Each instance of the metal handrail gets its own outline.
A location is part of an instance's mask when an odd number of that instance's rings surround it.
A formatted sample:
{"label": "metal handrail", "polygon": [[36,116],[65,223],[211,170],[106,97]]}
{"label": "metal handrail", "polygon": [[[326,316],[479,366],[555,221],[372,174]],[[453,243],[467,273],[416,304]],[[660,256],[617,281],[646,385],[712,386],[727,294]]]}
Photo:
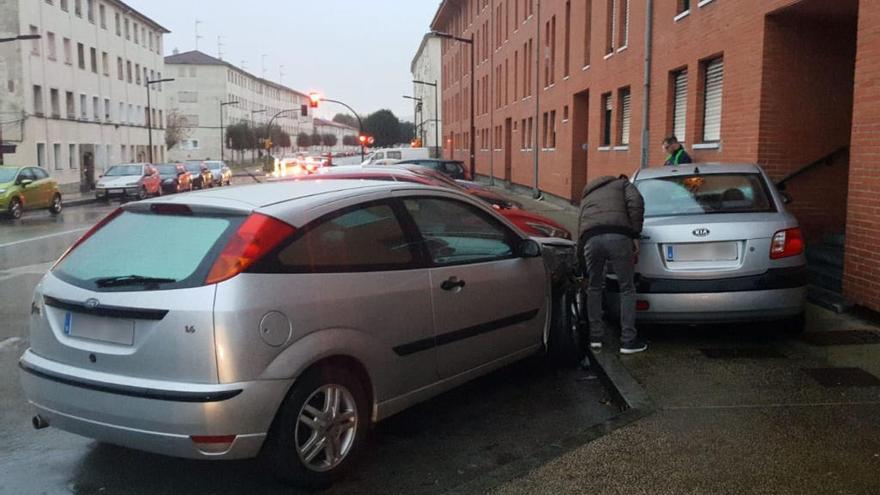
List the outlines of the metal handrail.
{"label": "metal handrail", "polygon": [[849,146],[841,146],[830,153],[817,160],[806,165],[795,171],[790,173],[776,183],[777,188],[785,191],[786,183],[795,178],[807,172],[820,165],[824,165],[828,166],[832,166],[836,157],[845,153],[849,150]]}

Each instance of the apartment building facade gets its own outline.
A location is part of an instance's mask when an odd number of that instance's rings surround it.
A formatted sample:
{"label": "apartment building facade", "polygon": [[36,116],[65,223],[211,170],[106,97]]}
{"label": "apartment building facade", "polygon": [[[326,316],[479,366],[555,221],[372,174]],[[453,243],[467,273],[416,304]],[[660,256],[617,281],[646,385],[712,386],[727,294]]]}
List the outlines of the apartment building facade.
{"label": "apartment building facade", "polygon": [[[148,123],[153,122],[152,140],[154,161],[164,158],[164,107],[163,88],[159,85],[147,85],[145,81],[163,78],[164,70],[163,35],[170,31],[118,0],[0,0],[0,38],[37,33],[42,39],[0,44],[0,126],[4,147],[3,162],[12,165],[37,165],[44,168],[67,189],[89,189],[100,172],[113,164],[131,161],[147,161],[150,157]],[[148,89],[151,103],[148,108]]]}
{"label": "apartment building facade", "polygon": [[[336,140],[336,144],[332,146],[316,146],[313,148],[334,153],[359,150],[361,148],[356,144],[359,132],[358,129],[349,126],[335,121],[318,118],[313,118],[313,126],[312,135],[316,134],[321,135],[332,134]],[[296,140],[296,135],[292,137]]]}
{"label": "apartment building facade", "polygon": [[431,150],[432,156],[437,156],[442,146],[442,114],[439,102],[439,94],[441,79],[442,56],[441,47],[441,40],[435,36],[425,35],[411,63],[411,73],[413,81],[413,96],[416,100],[416,117],[417,135],[421,138],[423,145]]}
{"label": "apartment building facade", "polygon": [[[570,0],[446,0],[441,3],[430,28],[474,41],[475,160],[477,173],[575,202],[588,180],[604,175],[631,174],[641,166],[661,166],[665,158],[660,143],[665,135],[677,135],[697,162],[759,162],[776,181],[784,181],[810,246],[831,242],[841,248],[838,285],[849,300],[880,311],[880,254],[872,247],[880,244],[877,192],[880,185],[872,160],[880,146],[877,127],[880,44],[878,3],[867,0]],[[442,41],[444,154],[469,160],[471,74],[470,45],[446,38]]]}
{"label": "apartment building facade", "polygon": [[312,131],[312,109],[305,117],[300,112],[302,105],[308,105],[308,95],[254,75],[227,62],[198,51],[191,51],[171,55],[165,59],[167,71],[176,80],[167,86],[166,106],[184,119],[187,137],[168,152],[171,160],[180,161],[191,159],[219,159],[221,155],[221,128],[244,121],[256,127],[265,125],[277,114],[283,110],[290,110],[279,115],[272,123],[290,135],[294,146],[297,134]]}

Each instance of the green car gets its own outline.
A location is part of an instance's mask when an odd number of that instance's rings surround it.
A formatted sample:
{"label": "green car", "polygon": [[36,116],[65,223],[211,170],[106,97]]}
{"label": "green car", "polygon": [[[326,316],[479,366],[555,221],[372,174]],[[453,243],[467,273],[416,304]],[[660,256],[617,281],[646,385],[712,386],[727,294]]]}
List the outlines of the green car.
{"label": "green car", "polygon": [[21,218],[23,211],[43,208],[47,208],[51,214],[56,215],[62,211],[62,197],[56,181],[50,177],[46,171],[38,167],[18,167],[0,166],[0,213],[4,212],[9,216],[15,219]]}

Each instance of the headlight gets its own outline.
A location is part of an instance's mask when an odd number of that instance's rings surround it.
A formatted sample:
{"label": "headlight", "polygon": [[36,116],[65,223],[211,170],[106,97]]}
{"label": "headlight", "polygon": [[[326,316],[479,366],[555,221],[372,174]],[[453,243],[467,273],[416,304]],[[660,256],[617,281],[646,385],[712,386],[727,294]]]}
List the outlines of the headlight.
{"label": "headlight", "polygon": [[139,184],[139,182],[131,182],[126,184],[125,187],[131,187],[138,186]]}
{"label": "headlight", "polygon": [[0,189],[0,194],[2,194],[6,193],[7,189]]}

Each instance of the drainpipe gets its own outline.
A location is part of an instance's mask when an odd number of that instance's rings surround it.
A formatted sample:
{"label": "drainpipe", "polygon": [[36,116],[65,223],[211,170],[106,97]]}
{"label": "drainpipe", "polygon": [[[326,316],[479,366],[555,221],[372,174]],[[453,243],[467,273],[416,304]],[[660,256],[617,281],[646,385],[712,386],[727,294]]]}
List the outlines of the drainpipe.
{"label": "drainpipe", "polygon": [[535,117],[533,151],[534,149],[534,168],[533,197],[538,200],[543,199],[543,195],[539,187],[539,156],[540,150],[538,136],[539,138],[540,114],[540,63],[542,50],[541,45],[541,1],[537,0],[536,27],[535,64]]}
{"label": "drainpipe", "polygon": [[[498,85],[496,79],[494,61],[494,54],[498,47],[494,47],[494,40],[490,39],[493,43],[493,46],[490,52],[490,79],[493,83],[492,87],[492,91],[487,91],[487,94],[491,94],[494,98],[489,102],[490,114],[490,126],[491,132],[489,136],[489,154],[490,176],[489,181],[490,185],[495,185],[494,178],[494,165],[495,147],[498,143],[494,143],[495,133],[494,118],[495,102],[499,96],[495,94],[495,89]],[[496,27],[494,14],[495,12],[495,4],[490,5],[490,26]],[[495,35],[497,40],[498,33]],[[491,37],[491,29],[490,34]]]}
{"label": "drainpipe", "polygon": [[643,97],[642,133],[641,142],[641,158],[640,167],[643,169],[648,168],[649,164],[650,126],[650,94],[651,84],[652,50],[653,0],[646,0],[646,18],[645,41],[645,55]]}

